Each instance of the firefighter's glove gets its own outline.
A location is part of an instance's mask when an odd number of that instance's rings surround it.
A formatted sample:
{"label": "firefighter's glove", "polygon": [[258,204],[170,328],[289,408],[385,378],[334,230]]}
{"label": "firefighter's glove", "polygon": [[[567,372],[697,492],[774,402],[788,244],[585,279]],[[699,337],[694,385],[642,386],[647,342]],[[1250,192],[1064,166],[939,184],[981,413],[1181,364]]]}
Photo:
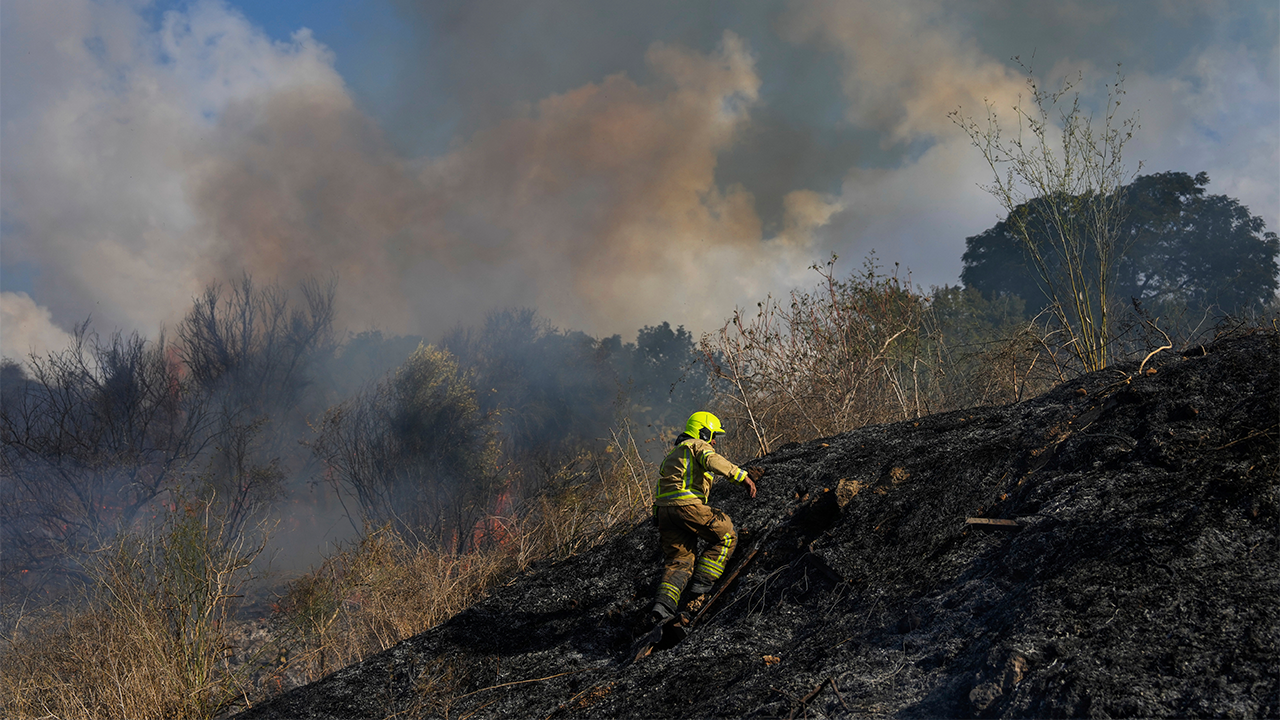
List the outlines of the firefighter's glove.
{"label": "firefighter's glove", "polygon": [[753,466],[747,470],[748,478],[754,483],[759,482],[761,478],[765,475],[765,468],[760,466]]}

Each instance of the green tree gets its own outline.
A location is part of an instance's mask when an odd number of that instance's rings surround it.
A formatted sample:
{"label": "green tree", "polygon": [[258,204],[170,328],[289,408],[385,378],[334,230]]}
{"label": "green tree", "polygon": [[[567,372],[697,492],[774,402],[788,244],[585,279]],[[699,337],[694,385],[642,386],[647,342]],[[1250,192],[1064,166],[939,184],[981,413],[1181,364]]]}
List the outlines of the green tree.
{"label": "green tree", "polygon": [[602,443],[612,422],[617,398],[615,375],[600,342],[581,332],[556,330],[529,308],[492,312],[481,329],[458,328],[446,335],[441,344],[457,357],[460,365],[473,375],[481,409],[497,418],[507,457],[518,462],[536,462],[554,466],[553,457],[575,454],[579,449]]}
{"label": "green tree", "polygon": [[1131,211],[1126,230],[1132,239],[1131,248],[1120,268],[1120,290],[1127,296],[1164,307],[1186,306],[1193,314],[1236,314],[1261,307],[1274,299],[1278,286],[1280,243],[1275,232],[1266,231],[1264,221],[1235,200],[1224,195],[1207,195],[1204,190],[1210,179],[1203,171],[1192,178],[1185,173],[1171,172],[1138,178],[1129,189]]}
{"label": "green tree", "polygon": [[683,424],[690,413],[710,400],[711,390],[708,375],[697,368],[702,358],[692,334],[682,326],[673,329],[668,321],[655,326],[644,326],[638,331],[635,343],[622,344],[619,337],[611,338],[616,349],[611,352],[618,377],[627,392],[631,407],[630,416],[632,421],[643,426],[652,426],[657,434]]}
{"label": "green tree", "polygon": [[[1179,171],[1138,177],[1122,191],[1126,201],[1119,233],[1125,250],[1116,266],[1115,294],[1118,300],[1138,299],[1155,315],[1182,314],[1192,316],[1238,313],[1263,306],[1276,296],[1279,246],[1275,233],[1266,231],[1264,221],[1227,196],[1205,194],[1209,176],[1202,172],[1193,177]],[[1035,280],[1034,263],[1013,223],[1006,219],[983,233],[967,238],[961,278],[966,287],[979,290],[988,298],[1013,295],[1024,299],[1030,316],[1041,312],[1051,303]],[[1037,211],[1038,204],[1017,210],[1025,216]]]}
{"label": "green tree", "polygon": [[469,547],[472,530],[485,513],[494,495],[502,489],[497,471],[497,449],[492,418],[481,411],[470,374],[460,369],[456,359],[446,350],[420,346],[392,376],[327,413],[313,449],[327,467],[329,477],[343,495],[355,497],[364,523],[375,526],[390,524],[441,547],[462,552]]}

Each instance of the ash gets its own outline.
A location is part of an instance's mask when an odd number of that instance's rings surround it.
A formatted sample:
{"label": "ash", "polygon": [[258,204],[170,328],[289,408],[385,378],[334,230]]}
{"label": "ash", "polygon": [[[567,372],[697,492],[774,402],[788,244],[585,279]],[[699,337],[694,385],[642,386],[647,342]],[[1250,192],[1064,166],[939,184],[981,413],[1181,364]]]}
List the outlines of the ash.
{"label": "ash", "polygon": [[[558,563],[535,567],[455,618],[369,659],[250,709],[241,718],[461,717],[486,718],[841,717],[1280,716],[1280,491],[1276,465],[1280,436],[1280,342],[1275,331],[1257,331],[1179,353],[1161,352],[1140,373],[1137,362],[1083,376],[1029,402],[931,416],[787,446],[752,463],[768,468],[756,501],[726,490],[713,499],[743,532],[735,562],[758,550],[688,637],[668,636],[642,661],[631,656],[663,565],[651,522],[621,529],[612,540]],[[970,523],[969,518],[1013,520],[1016,527]]]}

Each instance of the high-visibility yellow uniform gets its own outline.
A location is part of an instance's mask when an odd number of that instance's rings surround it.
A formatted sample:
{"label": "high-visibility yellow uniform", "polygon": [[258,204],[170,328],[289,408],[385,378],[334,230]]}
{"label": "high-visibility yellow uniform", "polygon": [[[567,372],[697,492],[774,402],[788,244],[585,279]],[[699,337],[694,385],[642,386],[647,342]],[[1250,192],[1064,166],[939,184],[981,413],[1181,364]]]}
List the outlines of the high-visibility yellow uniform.
{"label": "high-visibility yellow uniform", "polygon": [[[654,506],[665,563],[664,577],[658,588],[656,602],[674,613],[678,607],[681,593],[692,578],[691,590],[695,595],[705,593],[723,573],[736,544],[736,532],[728,516],[706,504],[716,474],[740,483],[747,479],[747,473],[717,453],[709,442],[686,436],[672,448],[661,464]],[[694,561],[698,537],[707,541],[709,547]]]}
{"label": "high-visibility yellow uniform", "polygon": [[706,504],[715,474],[719,474],[738,483],[744,482],[747,478],[746,472],[717,453],[711,443],[695,438],[687,438],[676,444],[663,460],[659,472],[659,479],[655,496],[655,506],[687,505],[701,503]]}

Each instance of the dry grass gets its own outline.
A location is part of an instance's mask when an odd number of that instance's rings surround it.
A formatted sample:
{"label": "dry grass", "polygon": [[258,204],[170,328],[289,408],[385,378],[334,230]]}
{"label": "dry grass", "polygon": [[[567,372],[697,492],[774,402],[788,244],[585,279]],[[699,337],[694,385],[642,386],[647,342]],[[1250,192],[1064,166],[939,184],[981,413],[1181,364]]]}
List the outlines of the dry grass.
{"label": "dry grass", "polygon": [[[871,424],[906,420],[961,407],[1014,401],[1065,379],[1048,331],[1033,322],[1010,323],[1006,316],[981,317],[991,311],[980,298],[944,288],[929,296],[895,275],[884,275],[869,257],[862,272],[843,280],[834,277],[834,258],[824,266],[814,266],[822,280],[811,292],[794,291],[786,302],[770,297],[758,304],[755,315],[738,311],[716,334],[704,336],[701,347],[719,391],[712,407],[737,430],[723,448],[733,458],[765,455],[785,443],[829,436]],[[939,299],[945,297],[952,310],[940,313]],[[955,321],[967,318],[967,329]]]}
{"label": "dry grass", "polygon": [[145,718],[208,718],[236,705],[244,692],[245,678],[225,662],[228,649],[224,627],[233,609],[232,602],[261,546],[251,546],[242,535],[227,537],[227,527],[204,506],[181,509],[156,533],[124,535],[97,553],[88,568],[90,579],[79,600],[41,609],[37,616],[17,616],[0,649],[0,714],[6,717]]}
{"label": "dry grass", "polygon": [[105,608],[71,610],[49,615],[29,625],[9,641],[0,660],[0,708],[6,717],[114,718],[185,718],[208,717],[207,705],[218,702],[211,696],[207,702],[200,695],[214,695],[213,688],[192,687],[192,677],[180,654],[166,652],[171,644],[159,639],[168,631],[164,620],[151,614],[130,618]]}
{"label": "dry grass", "polygon": [[366,534],[357,544],[327,559],[320,569],[289,584],[281,608],[288,629],[282,641],[293,649],[289,665],[304,672],[306,679],[314,679],[387,648],[405,638],[428,629],[470,605],[486,589],[516,568],[510,555],[494,551],[479,551],[459,556],[408,540],[388,526]]}
{"label": "dry grass", "polygon": [[287,650],[289,669],[309,681],[388,648],[406,638],[429,629],[465,609],[494,587],[541,559],[571,555],[607,538],[620,527],[649,513],[652,496],[652,469],[643,461],[630,433],[615,433],[614,441],[603,453],[579,455],[562,465],[550,487],[508,517],[492,516],[476,527],[480,536],[472,551],[458,555],[406,536],[389,525],[367,532],[359,542],[327,559],[319,569],[290,583],[280,605],[280,619],[285,630],[279,641]]}
{"label": "dry grass", "polygon": [[[233,657],[230,628],[234,601],[260,548],[250,546],[212,512],[212,503],[177,511],[156,533],[125,535],[96,554],[80,600],[13,615],[0,645],[0,717],[211,718],[283,687],[284,677],[309,682],[447,620],[538,559],[569,555],[608,537],[620,524],[647,514],[652,492],[650,472],[629,434],[622,432],[605,452],[576,456],[559,468],[545,490],[507,517],[491,517],[478,526],[474,551],[458,555],[384,527],[367,533],[360,541],[327,559],[319,569],[289,584],[281,601],[277,636],[258,650],[261,657]],[[448,702],[449,676],[424,675],[431,703]],[[268,668],[267,659],[285,661]]]}

